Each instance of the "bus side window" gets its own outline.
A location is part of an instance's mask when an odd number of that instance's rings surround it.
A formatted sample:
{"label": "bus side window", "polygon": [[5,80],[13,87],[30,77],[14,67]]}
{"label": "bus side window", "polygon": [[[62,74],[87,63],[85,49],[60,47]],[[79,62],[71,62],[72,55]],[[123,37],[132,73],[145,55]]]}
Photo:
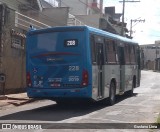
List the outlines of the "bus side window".
{"label": "bus side window", "polygon": [[90,38],[90,43],[91,49],[92,63],[96,63],[96,48],[95,45],[96,47],[95,43],[95,39],[93,35],[91,35]]}
{"label": "bus side window", "polygon": [[135,64],[136,62],[135,47],[136,46],[131,46],[131,50],[130,55],[131,64]]}
{"label": "bus side window", "polygon": [[107,56],[108,50],[108,44],[106,39],[105,42],[105,61],[107,64],[108,60],[108,54]]}
{"label": "bus side window", "polygon": [[116,45],[115,41],[111,40],[108,40],[107,43],[107,48],[108,46],[107,51],[107,58],[108,56],[107,60],[108,58],[108,63],[116,63]]}
{"label": "bus side window", "polygon": [[125,60],[126,64],[130,64],[130,46],[129,45],[125,45]]}

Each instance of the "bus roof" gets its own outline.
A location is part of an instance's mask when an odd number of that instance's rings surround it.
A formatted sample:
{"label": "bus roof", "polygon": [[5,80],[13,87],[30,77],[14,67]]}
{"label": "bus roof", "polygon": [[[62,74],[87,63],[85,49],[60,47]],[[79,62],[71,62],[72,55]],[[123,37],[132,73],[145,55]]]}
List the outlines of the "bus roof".
{"label": "bus roof", "polygon": [[98,34],[111,38],[119,40],[125,42],[133,43],[134,44],[139,44],[131,39],[124,37],[123,37],[119,35],[114,34],[106,31],[100,30],[102,29],[97,29],[92,27],[88,27],[89,31],[93,32],[97,34]]}
{"label": "bus roof", "polygon": [[88,31],[94,33],[98,35],[100,35],[111,38],[125,42],[133,43],[134,44],[139,44],[131,39],[124,37],[122,37],[122,36],[107,32],[108,31],[104,31],[100,29],[95,28],[88,26],[61,26],[59,27],[54,27],[42,29],[36,30],[30,30],[28,33],[28,35],[32,35],[44,33],[53,32],[54,30],[54,32],[58,31],[56,32],[61,32],[65,31],[63,32],[70,31],[82,31],[86,29],[88,29]]}

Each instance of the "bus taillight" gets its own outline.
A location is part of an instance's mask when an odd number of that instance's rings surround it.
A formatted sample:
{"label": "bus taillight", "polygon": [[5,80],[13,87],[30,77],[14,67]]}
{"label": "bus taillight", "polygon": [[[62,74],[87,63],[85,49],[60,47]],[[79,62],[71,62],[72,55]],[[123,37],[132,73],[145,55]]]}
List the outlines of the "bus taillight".
{"label": "bus taillight", "polygon": [[31,80],[31,76],[29,72],[27,72],[26,78],[27,82],[27,86],[30,87],[31,87],[32,83]]}
{"label": "bus taillight", "polygon": [[89,76],[88,75],[88,71],[87,70],[83,70],[82,77],[82,86],[87,86],[88,84]]}

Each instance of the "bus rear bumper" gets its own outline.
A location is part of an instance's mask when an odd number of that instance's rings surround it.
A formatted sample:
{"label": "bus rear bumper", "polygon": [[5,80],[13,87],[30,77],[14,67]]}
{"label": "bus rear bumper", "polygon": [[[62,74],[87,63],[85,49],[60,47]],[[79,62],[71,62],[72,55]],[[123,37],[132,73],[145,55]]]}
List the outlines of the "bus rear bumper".
{"label": "bus rear bumper", "polygon": [[27,93],[28,97],[33,98],[40,98],[47,99],[54,98],[52,99],[57,98],[55,99],[62,98],[89,98],[93,97],[90,95],[92,95],[90,90],[89,89],[91,88],[86,87],[84,88],[64,89],[54,89],[38,88],[27,88]]}

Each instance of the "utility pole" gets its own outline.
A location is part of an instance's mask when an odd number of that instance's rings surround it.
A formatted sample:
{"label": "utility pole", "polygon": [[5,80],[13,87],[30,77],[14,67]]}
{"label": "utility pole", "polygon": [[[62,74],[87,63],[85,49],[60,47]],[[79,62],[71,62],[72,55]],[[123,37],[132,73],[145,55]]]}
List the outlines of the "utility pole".
{"label": "utility pole", "polygon": [[121,35],[124,36],[124,21],[125,7],[125,3],[128,2],[140,2],[140,0],[139,1],[135,0],[130,0],[132,1],[126,0],[128,1],[124,0],[123,1],[119,1],[119,2],[123,2],[122,15],[122,24],[121,31]]}
{"label": "utility pole", "polygon": [[59,7],[63,6],[62,5],[62,0],[59,0]]}
{"label": "utility pole", "polygon": [[137,23],[141,22],[145,22],[145,18],[144,20],[140,19],[131,19],[130,26],[130,37],[132,37],[132,31],[133,33],[132,28],[133,27],[132,24],[134,22],[139,22]]}
{"label": "utility pole", "polygon": [[122,24],[121,31],[121,35],[124,36],[124,18],[125,6],[125,0],[123,0],[123,4],[122,13]]}

